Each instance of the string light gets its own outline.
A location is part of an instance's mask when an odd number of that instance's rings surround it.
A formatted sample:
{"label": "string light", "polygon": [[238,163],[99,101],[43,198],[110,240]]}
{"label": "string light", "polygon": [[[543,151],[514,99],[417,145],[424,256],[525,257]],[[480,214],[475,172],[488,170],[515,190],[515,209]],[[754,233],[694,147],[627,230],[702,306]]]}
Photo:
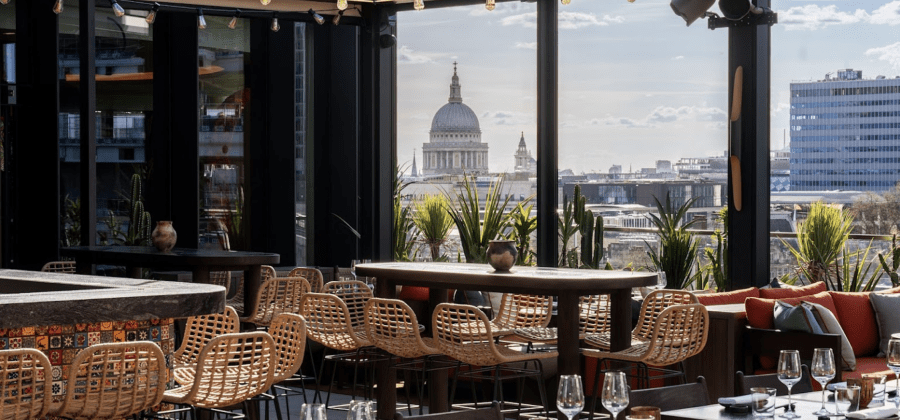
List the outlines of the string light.
{"label": "string light", "polygon": [[334,17],[332,21],[334,25],[339,25],[340,20],[342,17],[344,13],[343,9],[342,11],[341,9]]}
{"label": "string light", "polygon": [[114,12],[114,13],[117,17],[121,17],[124,16],[125,12],[121,5],[118,4],[117,0],[111,0],[111,6]]}
{"label": "string light", "polygon": [[7,5],[8,4],[10,0],[0,0],[0,4],[5,5]]}
{"label": "string light", "polygon": [[495,0],[486,0],[485,7],[487,10],[491,11],[495,9]]}
{"label": "string light", "polygon": [[277,32],[281,29],[278,19],[278,15],[274,13],[271,23],[270,27],[271,31],[276,32]]}
{"label": "string light", "polygon": [[425,0],[414,0],[414,6],[415,10],[422,10],[425,8],[424,1]]}
{"label": "string light", "polygon": [[[563,5],[567,5],[570,4],[571,0],[561,0],[561,2]],[[634,0],[629,0],[632,1]]]}
{"label": "string light", "polygon": [[198,28],[202,30],[206,29],[207,25],[203,12],[203,8],[199,8],[198,11],[198,18],[197,20],[198,24]]}
{"label": "string light", "polygon": [[236,27],[241,14],[241,10],[239,9],[235,9],[235,14],[229,22],[227,26],[230,29],[235,29]]}
{"label": "string light", "polygon": [[348,7],[348,1],[346,0],[337,0],[337,6],[336,4],[337,9],[342,11],[347,9]]}
{"label": "string light", "polygon": [[155,21],[158,11],[160,7],[159,3],[154,3],[150,11],[145,19],[148,24],[153,24]]}
{"label": "string light", "polygon": [[53,10],[54,13],[58,15],[62,13],[64,9],[63,4],[63,0],[57,0],[54,5]]}
{"label": "string light", "polygon": [[312,9],[309,9],[308,12],[313,18],[316,22],[317,24],[322,25],[323,25],[325,21],[324,17],[319,14]]}

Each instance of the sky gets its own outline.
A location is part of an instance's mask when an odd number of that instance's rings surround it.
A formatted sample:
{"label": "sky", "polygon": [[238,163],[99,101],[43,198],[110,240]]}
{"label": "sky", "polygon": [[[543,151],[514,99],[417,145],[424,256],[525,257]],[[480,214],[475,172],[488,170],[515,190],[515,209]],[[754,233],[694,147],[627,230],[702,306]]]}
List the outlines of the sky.
{"label": "sky", "polygon": [[[581,173],[606,172],[616,163],[625,170],[654,167],[657,160],[675,161],[684,157],[722,156],[727,147],[727,29],[708,30],[706,20],[698,20],[689,26],[671,10],[668,0],[573,0],[559,9],[559,168]],[[398,163],[411,165],[414,148],[420,169],[422,144],[427,142],[433,114],[447,102],[453,62],[457,61],[463,100],[479,117],[483,141],[488,143],[490,172],[512,171],[519,138],[523,132],[528,148],[536,159],[536,4],[515,2],[499,3],[494,11],[487,11],[483,5],[428,10],[398,14]],[[789,140],[789,83],[823,79],[827,73],[846,68],[862,69],[864,78],[900,76],[900,0],[771,0],[780,22],[772,27],[771,149],[781,149]],[[719,12],[717,4],[709,10]]]}

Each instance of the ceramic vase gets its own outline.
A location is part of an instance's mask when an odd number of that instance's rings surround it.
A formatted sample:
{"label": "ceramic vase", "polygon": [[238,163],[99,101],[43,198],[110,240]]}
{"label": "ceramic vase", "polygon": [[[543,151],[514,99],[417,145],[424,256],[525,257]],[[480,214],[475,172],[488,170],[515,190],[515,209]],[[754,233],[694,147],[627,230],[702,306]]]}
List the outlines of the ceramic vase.
{"label": "ceramic vase", "polygon": [[153,231],[151,237],[152,244],[161,252],[170,252],[174,247],[177,240],[177,235],[172,225],[172,221],[158,221],[156,226]]}
{"label": "ceramic vase", "polygon": [[486,254],[488,262],[495,270],[503,272],[508,271],[515,263],[517,255],[517,250],[515,246],[515,242],[510,240],[492,240],[489,244]]}

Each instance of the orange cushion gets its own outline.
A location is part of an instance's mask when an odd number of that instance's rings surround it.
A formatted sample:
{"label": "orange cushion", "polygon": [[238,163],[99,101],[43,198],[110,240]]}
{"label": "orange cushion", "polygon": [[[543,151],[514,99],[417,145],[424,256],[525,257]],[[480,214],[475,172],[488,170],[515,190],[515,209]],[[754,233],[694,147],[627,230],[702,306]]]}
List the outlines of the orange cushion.
{"label": "orange cushion", "polygon": [[737,290],[726,292],[700,294],[696,295],[699,302],[704,305],[714,305],[733,304],[744,303],[745,299],[749,297],[759,298],[759,289],[755,287]]}
{"label": "orange cushion", "polygon": [[827,289],[827,285],[823,282],[816,282],[806,286],[791,288],[777,288],[759,289],[759,297],[766,299],[781,299],[798,297],[811,295],[828,290]]}
{"label": "orange cushion", "polygon": [[419,301],[429,301],[429,296],[430,290],[428,287],[424,287],[408,286],[404,285],[401,290],[399,294],[398,299],[404,300]]}
{"label": "orange cushion", "polygon": [[893,380],[894,376],[893,372],[886,368],[885,358],[881,357],[865,357],[857,359],[857,369],[851,372],[842,372],[842,380],[846,380],[848,378],[860,378],[865,374],[874,374],[887,376],[889,380]]}
{"label": "orange cushion", "polygon": [[[774,329],[774,313],[775,299],[755,298],[751,297],[746,299],[745,306],[748,323],[751,327],[766,329]],[[797,305],[802,301],[806,301],[821,304],[831,311],[840,321],[840,317],[831,296],[828,292],[822,292],[810,296],[796,297],[784,299],[776,299],[793,305]]]}
{"label": "orange cushion", "polygon": [[839,321],[853,349],[855,356],[874,355],[878,353],[879,335],[875,312],[869,300],[868,293],[834,292],[829,292],[836,308]]}

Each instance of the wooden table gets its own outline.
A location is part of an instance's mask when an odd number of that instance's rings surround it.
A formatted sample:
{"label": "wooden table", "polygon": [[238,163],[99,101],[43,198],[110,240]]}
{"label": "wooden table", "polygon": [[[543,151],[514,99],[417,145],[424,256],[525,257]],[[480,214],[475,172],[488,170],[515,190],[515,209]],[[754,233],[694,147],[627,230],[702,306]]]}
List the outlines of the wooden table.
{"label": "wooden table", "polygon": [[128,277],[142,278],[142,268],[167,269],[190,269],[193,275],[192,281],[196,283],[209,283],[210,271],[232,271],[243,270],[245,274],[244,288],[245,312],[251,314],[255,306],[261,282],[261,265],[275,265],[279,263],[280,255],[271,253],[176,248],[166,253],[160,252],[154,247],[116,246],[80,246],[61,248],[60,253],[64,256],[75,258],[78,273],[90,275],[93,264],[125,265]]}
{"label": "wooden table", "polygon": [[[377,277],[375,295],[385,298],[395,298],[397,284],[429,287],[431,308],[447,300],[447,289],[456,289],[558,296],[558,374],[580,374],[578,303],[581,295],[609,294],[611,305],[611,348],[615,351],[630,346],[631,322],[631,288],[654,285],[657,273],[529,267],[514,267],[510,272],[500,273],[485,264],[433,263],[374,263],[356,265],[356,274]],[[378,366],[377,382],[378,420],[393,420],[396,402],[396,375],[385,362]],[[431,373],[429,399],[429,412],[448,411],[446,371],[441,370]],[[548,390],[548,397],[552,400],[556,390]],[[561,413],[559,419],[567,419]]]}

